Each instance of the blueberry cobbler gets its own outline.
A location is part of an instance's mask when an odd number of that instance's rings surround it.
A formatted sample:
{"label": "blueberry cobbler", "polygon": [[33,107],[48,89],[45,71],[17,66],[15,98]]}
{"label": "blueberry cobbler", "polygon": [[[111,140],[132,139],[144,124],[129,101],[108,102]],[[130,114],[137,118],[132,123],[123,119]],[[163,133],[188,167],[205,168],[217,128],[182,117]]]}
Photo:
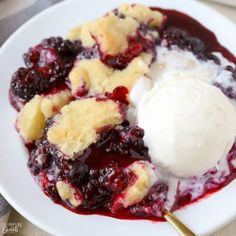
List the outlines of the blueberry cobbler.
{"label": "blueberry cobbler", "polygon": [[165,209],[173,211],[218,190],[236,178],[236,112],[235,108],[236,92],[236,59],[229,51],[219,44],[213,33],[187,15],[176,11],[148,7],[136,4],[130,5],[124,4],[116,9],[95,20],[70,30],[67,39],[56,37],[46,38],[23,55],[25,67],[19,68],[13,75],[10,87],[9,96],[12,106],[19,112],[16,123],[16,128],[29,152],[28,167],[45,194],[55,202],[79,214],[99,214],[126,219],[142,219],[161,220]]}

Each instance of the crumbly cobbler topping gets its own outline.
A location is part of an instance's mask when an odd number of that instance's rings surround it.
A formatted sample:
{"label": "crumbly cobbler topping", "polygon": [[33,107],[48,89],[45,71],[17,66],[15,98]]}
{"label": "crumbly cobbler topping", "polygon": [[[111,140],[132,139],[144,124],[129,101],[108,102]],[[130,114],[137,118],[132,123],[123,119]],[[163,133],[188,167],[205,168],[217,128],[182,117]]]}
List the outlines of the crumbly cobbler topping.
{"label": "crumbly cobbler topping", "polygon": [[151,57],[149,54],[145,53],[138,57],[134,58],[125,69],[121,70],[115,70],[110,68],[103,63],[102,63],[100,59],[87,59],[79,61],[69,74],[69,78],[71,85],[72,93],[76,96],[77,93],[83,89],[89,92],[89,94],[103,94],[106,92],[112,92],[115,88],[120,86],[124,86],[130,90],[133,86],[136,81],[141,77],[149,73],[149,66],[151,62]]}
{"label": "crumbly cobbler topping", "polygon": [[85,99],[81,99],[76,101],[72,101],[69,105],[65,106],[61,109],[61,113],[54,118],[54,122],[52,126],[48,129],[47,136],[48,141],[52,144],[56,145],[61,152],[65,154],[67,158],[72,159],[76,158],[75,154],[81,154],[87,147],[96,142],[99,136],[99,130],[105,127],[112,127],[122,122],[122,113],[121,115],[119,104],[111,100],[98,100],[95,98],[89,98]]}
{"label": "crumbly cobbler topping", "polygon": [[76,28],[69,32],[69,38],[76,38],[81,40],[84,46],[89,47],[93,46],[96,41],[99,45],[101,50],[106,53],[114,55],[123,52],[128,46],[128,42],[127,40],[129,36],[134,36],[138,27],[138,23],[131,17],[127,17],[123,19],[119,18],[112,13],[110,13],[92,22],[87,23],[83,25],[80,29]]}
{"label": "crumbly cobbler topping", "polygon": [[51,94],[46,96],[42,95],[36,95],[28,102],[25,105],[20,112],[17,121],[17,127],[21,135],[27,142],[31,142],[41,137],[44,128],[46,123],[46,119],[51,117],[60,111],[60,110],[64,105],[68,104],[72,96],[69,90],[65,90],[57,93]]}
{"label": "crumbly cobbler topping", "polygon": [[157,179],[154,166],[148,162],[144,161],[136,161],[131,165],[126,168],[125,172],[128,174],[132,173],[134,175],[133,180],[129,184],[127,188],[119,195],[118,196],[115,201],[113,205],[113,211],[120,207],[120,205],[121,205],[126,208],[139,202],[147,195],[149,191],[152,186],[157,180]]}
{"label": "crumbly cobbler topping", "polygon": [[123,4],[118,8],[118,12],[126,16],[134,18],[134,19],[140,23],[145,23],[151,26],[160,28],[162,26],[163,20],[163,14],[158,11],[154,10],[152,10],[148,7],[138,4],[133,4],[131,5],[127,4]]}
{"label": "crumbly cobbler topping", "polygon": [[152,27],[156,27],[160,28],[163,22],[163,16],[160,12],[151,10],[150,8],[142,5],[136,4],[132,5],[124,4],[118,8],[118,12],[124,17],[120,17],[111,12],[100,18],[94,21],[86,23],[80,27],[72,28],[68,33],[68,38],[72,40],[80,39],[85,47],[91,47],[97,43],[99,47],[102,52],[107,54],[114,55],[124,52],[128,48],[129,44],[129,38],[137,35],[137,31],[141,23]]}
{"label": "crumbly cobbler topping", "polygon": [[78,188],[76,188],[69,183],[65,181],[57,181],[56,186],[58,193],[62,200],[67,201],[74,207],[78,207],[82,202],[82,196]]}

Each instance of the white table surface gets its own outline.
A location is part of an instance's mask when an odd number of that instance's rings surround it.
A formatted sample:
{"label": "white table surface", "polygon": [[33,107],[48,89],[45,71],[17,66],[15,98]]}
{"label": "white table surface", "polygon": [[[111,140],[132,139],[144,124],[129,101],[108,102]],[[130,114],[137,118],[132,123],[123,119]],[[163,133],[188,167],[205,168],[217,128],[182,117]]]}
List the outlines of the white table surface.
{"label": "white table surface", "polygon": [[[10,215],[9,222],[14,223],[20,223],[22,224],[22,228],[20,230],[17,234],[19,236],[50,236],[50,235],[41,230],[37,227],[24,218],[17,212],[13,209]],[[211,7],[215,9],[225,15],[232,20],[236,25],[236,8],[224,6],[225,5],[220,5],[212,2],[206,1],[202,1],[204,2]],[[217,232],[211,235],[212,236],[236,236],[236,220],[235,220]],[[6,236],[12,236],[12,233],[7,233]],[[235,1],[236,1],[236,0],[232,0]]]}

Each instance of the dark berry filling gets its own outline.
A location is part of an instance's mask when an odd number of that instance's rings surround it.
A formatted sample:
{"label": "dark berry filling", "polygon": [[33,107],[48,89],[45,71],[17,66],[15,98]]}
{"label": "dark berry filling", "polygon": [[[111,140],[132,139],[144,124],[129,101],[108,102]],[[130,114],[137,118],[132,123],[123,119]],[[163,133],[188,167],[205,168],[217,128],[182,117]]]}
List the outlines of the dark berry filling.
{"label": "dark berry filling", "polygon": [[188,37],[195,38],[199,40],[204,43],[205,50],[206,54],[211,54],[214,52],[219,52],[226,58],[231,62],[235,64],[236,62],[235,56],[229,51],[219,43],[214,33],[212,32],[201,24],[199,22],[188,15],[174,10],[170,10],[158,8],[152,8],[160,11],[167,16],[167,20],[166,20],[164,28],[165,30],[169,28],[176,28],[187,33]]}
{"label": "dark berry filling", "polygon": [[[159,180],[153,185],[148,194],[142,201],[125,209],[120,206],[118,207],[113,205],[116,198],[130,183],[131,179],[135,177],[127,175],[123,170],[136,160],[143,160],[150,161],[146,148],[143,143],[143,130],[137,127],[130,127],[126,121],[121,127],[107,131],[102,132],[99,141],[95,144],[91,145],[87,150],[74,161],[63,159],[55,148],[44,139],[27,148],[31,151],[28,165],[31,171],[37,178],[45,194],[51,198],[54,202],[59,203],[68,208],[80,214],[89,214],[94,213],[112,216],[113,217],[135,219],[147,219],[158,220],[162,218],[166,205],[168,189],[168,184],[163,180]],[[191,183],[188,188],[183,191],[178,190],[176,194],[175,201],[172,210],[175,210],[181,207],[218,190],[232,181],[236,176],[236,160],[235,156],[236,150],[236,145],[234,145],[228,155],[228,161],[230,168],[230,174],[223,177],[222,181],[218,182],[215,177],[219,172],[214,168],[205,174],[202,178],[204,182],[204,189],[202,195],[193,200],[192,196]],[[56,180],[64,180],[79,189],[83,197],[83,203],[78,208],[74,208],[61,200],[56,189]],[[50,127],[51,121],[48,122]]]}
{"label": "dark berry filling", "polygon": [[11,89],[14,95],[22,99],[27,101],[34,97],[34,95],[42,93],[45,91],[49,91],[48,90],[50,86],[49,83],[50,83],[47,79],[43,77],[41,73],[36,70],[32,68],[19,68],[15,73],[12,78],[11,85]]}
{"label": "dark berry filling", "polygon": [[14,107],[17,112],[20,112],[21,109],[24,105],[26,101],[25,100],[15,96],[12,89],[9,89],[8,98],[9,96],[9,101],[12,107]]}
{"label": "dark berry filling", "polygon": [[[37,68],[43,72],[45,71],[44,76],[47,77],[52,76],[54,72],[58,72],[61,67],[69,68],[77,55],[82,49],[81,43],[78,41],[72,42],[68,40],[64,40],[60,37],[50,37],[52,38],[45,39],[38,45],[32,48],[30,48],[28,52],[24,54],[24,60],[27,67],[33,67]],[[57,73],[54,74],[57,76]]]}
{"label": "dark berry filling", "polygon": [[172,27],[168,27],[162,32],[162,36],[161,45],[171,48],[173,46],[178,46],[180,49],[190,51],[194,53],[198,58],[198,59],[207,60],[212,60],[217,64],[221,65],[219,58],[215,55],[207,51],[207,49],[204,42],[198,38],[190,36],[187,31],[178,28]]}
{"label": "dark berry filling", "polygon": [[59,202],[60,201],[60,197],[58,193],[54,182],[49,180],[47,173],[45,171],[41,171],[43,172],[40,172],[39,176],[38,180],[39,179],[41,187],[44,192],[47,196],[51,198],[51,200],[55,202]]}
{"label": "dark berry filling", "polygon": [[[136,160],[150,160],[145,146],[142,139],[144,134],[143,130],[137,127],[129,127],[127,122],[124,122],[124,124],[116,129],[102,132],[99,141],[95,144],[91,145],[82,155],[78,156],[75,161],[62,159],[55,147],[49,144],[45,138],[28,147],[30,150],[30,157],[28,161],[28,165],[33,175],[37,176],[44,192],[54,201],[65,204],[58,199],[58,194],[55,186],[57,180],[65,180],[80,189],[83,198],[83,204],[79,207],[82,212],[87,213],[95,209],[102,209],[105,211],[109,212],[112,206],[112,200],[115,195],[118,194],[127,187],[128,181],[127,177],[124,173],[124,168],[125,168]],[[51,126],[51,120],[48,120],[47,126]]]}
{"label": "dark berry filling", "polygon": [[[144,131],[140,128],[135,126],[133,127],[125,126],[118,130],[113,130],[107,133],[102,134],[103,138],[102,140],[110,139],[110,141],[107,145],[106,149],[109,151],[113,151],[118,152],[124,155],[128,155],[131,158],[143,160],[143,156],[148,157],[148,150],[143,141]],[[150,161],[149,157],[146,159]]]}
{"label": "dark berry filling", "polygon": [[110,208],[111,200],[113,196],[117,193],[121,192],[126,186],[126,182],[125,177],[123,173],[123,168],[116,162],[112,161],[97,169],[96,167],[90,168],[88,175],[89,182],[88,180],[81,188],[85,200],[82,207],[89,210],[97,209],[102,208]]}
{"label": "dark berry filling", "polygon": [[[23,103],[27,102],[37,94],[47,93],[55,87],[60,86],[64,83],[69,73],[72,68],[77,55],[82,49],[81,43],[79,41],[71,42],[68,40],[64,40],[59,37],[50,37],[52,38],[45,39],[38,45],[32,48],[30,48],[28,52],[24,54],[24,60],[27,68],[19,68],[15,73],[12,78],[11,85],[11,89],[12,93],[17,99],[21,99]],[[17,106],[13,106],[18,110]]]}
{"label": "dark berry filling", "polygon": [[168,27],[167,29],[163,31],[162,36],[162,44],[163,44],[168,47],[173,46],[171,45],[176,45],[181,49],[191,51],[196,54],[199,55],[200,55],[204,54],[205,50],[205,46],[203,42],[199,39],[194,37],[189,36],[187,32],[183,30],[173,27]]}
{"label": "dark berry filling", "polygon": [[32,48],[30,48],[28,52],[24,55],[24,59],[26,66],[30,68],[34,68],[41,72],[44,78],[48,79],[51,84],[60,82],[64,82],[64,81],[72,67],[75,59],[77,55],[82,49],[81,43],[78,41],[72,42],[68,40],[64,40],[59,37],[50,37],[52,38],[45,39],[38,45]]}

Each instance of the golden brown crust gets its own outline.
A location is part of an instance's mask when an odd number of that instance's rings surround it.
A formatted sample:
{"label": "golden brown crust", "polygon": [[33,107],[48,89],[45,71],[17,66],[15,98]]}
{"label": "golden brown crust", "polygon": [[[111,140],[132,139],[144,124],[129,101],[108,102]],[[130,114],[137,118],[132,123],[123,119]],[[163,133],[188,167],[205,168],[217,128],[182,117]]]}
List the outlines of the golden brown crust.
{"label": "golden brown crust", "polygon": [[69,90],[64,90],[57,93],[51,95],[45,96],[41,95],[37,95],[32,99],[28,102],[24,106],[19,114],[17,121],[17,125],[20,134],[27,142],[31,142],[41,137],[44,127],[45,127],[46,119],[51,117],[60,111],[61,107],[69,103],[71,99],[71,94]]}
{"label": "golden brown crust", "polygon": [[158,27],[160,28],[162,24],[164,18],[163,14],[158,11],[154,10],[152,10],[148,7],[140,4],[131,4],[133,5],[127,4],[122,4],[118,9],[119,13],[120,13],[126,16],[131,17],[138,21],[140,23],[145,23],[151,26]]}
{"label": "golden brown crust", "polygon": [[68,105],[62,108],[61,113],[55,117],[55,122],[52,127],[49,128],[47,135],[48,141],[53,144],[57,146],[61,152],[65,154],[68,159],[74,159],[76,154],[80,154],[89,146],[97,141],[98,137],[98,130],[104,127],[109,126],[113,126],[122,122],[122,116],[120,112],[119,105],[115,102],[111,100],[97,101],[96,98],[88,98],[86,99],[82,99],[72,102]]}
{"label": "golden brown crust", "polygon": [[88,59],[82,60],[74,67],[69,75],[69,79],[71,83],[72,93],[76,94],[79,89],[83,86],[88,90],[90,94],[103,94],[106,92],[112,92],[116,87],[121,86],[125,86],[130,90],[133,86],[136,81],[141,77],[149,73],[149,66],[151,62],[151,55],[144,53],[138,57],[134,58],[125,69],[121,70],[114,70],[110,68],[104,64],[98,59]]}
{"label": "golden brown crust", "polygon": [[133,182],[123,191],[121,193],[115,201],[115,203],[112,210],[116,210],[121,205],[125,208],[126,208],[139,202],[145,198],[153,184],[157,181],[157,177],[153,168],[152,164],[146,161],[137,161],[127,167],[125,171],[133,173],[136,177],[136,180]]}
{"label": "golden brown crust", "polygon": [[101,51],[108,54],[115,55],[121,53],[127,49],[128,45],[128,37],[135,34],[138,27],[138,23],[134,19],[130,17],[126,17],[125,19],[121,19],[116,16],[112,13],[110,13],[92,22],[87,23],[80,27],[75,28],[69,31],[68,37],[72,40],[78,39],[82,41],[82,44],[86,47],[90,47],[94,45],[96,40],[99,45]]}
{"label": "golden brown crust", "polygon": [[46,119],[51,117],[53,116],[60,111],[61,108],[69,103],[72,97],[72,95],[70,91],[68,90],[64,90],[57,93],[51,94],[47,96],[44,96],[41,105],[41,110],[44,115]]}
{"label": "golden brown crust", "polygon": [[70,201],[69,202],[73,207],[77,207],[82,204],[82,198],[80,199],[78,199],[78,195],[77,190],[72,187],[71,184],[68,183],[64,181],[57,181],[56,184],[56,186],[58,193],[62,200],[66,201]]}
{"label": "golden brown crust", "polygon": [[125,51],[128,47],[128,37],[136,34],[136,32],[140,24],[143,23],[147,24],[151,26],[161,28],[164,18],[163,14],[160,12],[155,10],[151,10],[150,8],[143,5],[137,4],[123,4],[118,8],[118,12],[127,17],[121,19],[112,12],[111,12],[102,17],[95,20],[91,22],[86,23],[80,27],[76,27],[72,29],[68,32],[68,38],[72,40],[81,40],[83,45],[86,47],[91,47],[97,42],[102,52],[112,55],[116,55]]}
{"label": "golden brown crust", "polygon": [[41,137],[43,129],[45,126],[45,118],[42,112],[41,111],[41,107],[42,97],[37,95],[35,97],[28,102],[24,106],[19,114],[17,121],[17,125],[20,135],[28,142],[34,141],[35,140]]}
{"label": "golden brown crust", "polygon": [[133,18],[129,17],[122,19],[119,18],[112,13],[111,13],[101,18],[94,22],[94,23],[91,27],[91,33],[95,38],[100,46],[101,51],[107,53],[107,54],[116,55],[116,54],[124,52],[128,47],[128,41],[127,41],[129,36],[135,35],[136,31],[138,27],[138,24]]}

